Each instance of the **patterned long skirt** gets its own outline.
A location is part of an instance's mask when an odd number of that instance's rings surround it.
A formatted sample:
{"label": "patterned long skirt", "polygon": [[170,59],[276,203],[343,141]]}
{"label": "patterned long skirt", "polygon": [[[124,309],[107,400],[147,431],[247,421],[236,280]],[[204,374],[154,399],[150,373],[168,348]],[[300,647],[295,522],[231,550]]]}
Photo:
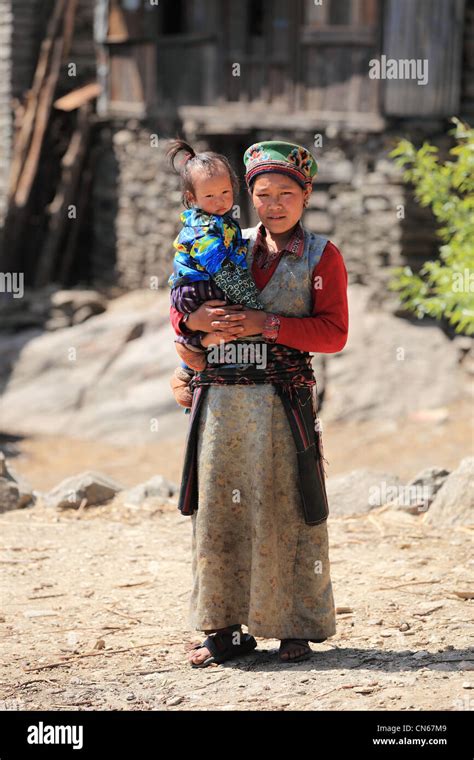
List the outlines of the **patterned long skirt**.
{"label": "patterned long skirt", "polygon": [[304,520],[298,485],[297,461],[294,441],[282,403],[271,384],[245,386],[227,385],[210,387],[202,406],[198,434],[198,510],[192,514],[192,565],[193,583],[190,601],[188,623],[195,630],[213,630],[237,623],[247,626],[249,633],[264,638],[304,638],[312,640],[330,637],[336,633],[335,611],[329,564],[327,522],[317,525],[307,525]]}

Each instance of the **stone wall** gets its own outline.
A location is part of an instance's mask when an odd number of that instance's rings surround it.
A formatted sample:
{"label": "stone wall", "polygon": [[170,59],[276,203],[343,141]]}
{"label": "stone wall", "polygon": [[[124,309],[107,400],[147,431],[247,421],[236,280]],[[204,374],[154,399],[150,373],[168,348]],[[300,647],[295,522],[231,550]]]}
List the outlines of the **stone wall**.
{"label": "stone wall", "polygon": [[156,133],[151,126],[132,120],[127,122],[116,121],[102,126],[97,133],[94,181],[91,200],[91,213],[94,243],[91,258],[91,277],[96,284],[113,283],[128,289],[151,286],[150,277],[158,277],[159,288],[166,286],[174,253],[172,243],[180,227],[179,214],[182,209],[179,177],[169,170],[165,156],[166,140]]}
{"label": "stone wall", "polygon": [[[323,147],[313,149],[314,136],[306,133],[262,132],[250,135],[220,136],[218,141],[202,135],[190,135],[189,139],[203,149],[209,147],[230,156],[243,181],[242,147],[260,139],[284,139],[301,143],[314,151],[320,168],[303,222],[311,230],[329,237],[343,253],[351,282],[374,285],[387,283],[392,267],[409,263],[417,271],[427,259],[436,257],[438,244],[433,217],[429,209],[423,209],[414,201],[412,193],[402,181],[401,172],[388,157],[397,137],[407,137],[419,145],[426,138],[436,143],[444,153],[451,143],[446,136],[447,123],[431,124],[404,123],[400,128],[394,125],[386,133],[373,135],[339,132],[329,128],[322,134]],[[125,288],[148,287],[152,276],[158,276],[160,286],[165,287],[171,269],[173,253],[172,242],[180,227],[179,214],[182,209],[178,177],[171,172],[165,160],[166,133],[160,133],[157,147],[151,147],[154,129],[145,122],[133,121],[104,123],[97,136],[100,147],[91,202],[91,216],[93,227],[92,275],[95,283],[102,281],[115,282]],[[257,223],[242,182],[239,204],[241,211],[240,223],[243,227]],[[380,289],[380,301],[384,298],[385,287]]]}

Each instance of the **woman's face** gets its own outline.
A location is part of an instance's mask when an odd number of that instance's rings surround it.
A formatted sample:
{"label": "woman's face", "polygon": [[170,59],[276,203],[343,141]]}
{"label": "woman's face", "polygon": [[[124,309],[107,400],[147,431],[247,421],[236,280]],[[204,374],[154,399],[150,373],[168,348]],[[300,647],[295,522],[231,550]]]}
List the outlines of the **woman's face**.
{"label": "woman's face", "polygon": [[301,217],[303,212],[305,201],[311,193],[311,186],[304,189],[295,181],[286,175],[277,173],[267,173],[259,176],[255,179],[252,189],[252,200],[257,213],[264,226],[273,234],[282,234],[291,229],[297,224]]}

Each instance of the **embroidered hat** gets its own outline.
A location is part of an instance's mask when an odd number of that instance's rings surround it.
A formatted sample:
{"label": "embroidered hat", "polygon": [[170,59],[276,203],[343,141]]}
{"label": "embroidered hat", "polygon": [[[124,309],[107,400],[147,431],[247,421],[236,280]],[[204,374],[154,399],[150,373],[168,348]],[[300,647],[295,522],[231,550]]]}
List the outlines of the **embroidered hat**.
{"label": "embroidered hat", "polygon": [[269,172],[275,172],[289,175],[304,188],[312,183],[312,179],[317,173],[317,163],[311,153],[301,146],[290,143],[277,141],[269,141],[252,144],[245,152],[243,160],[246,167],[245,179],[248,187],[258,174]]}

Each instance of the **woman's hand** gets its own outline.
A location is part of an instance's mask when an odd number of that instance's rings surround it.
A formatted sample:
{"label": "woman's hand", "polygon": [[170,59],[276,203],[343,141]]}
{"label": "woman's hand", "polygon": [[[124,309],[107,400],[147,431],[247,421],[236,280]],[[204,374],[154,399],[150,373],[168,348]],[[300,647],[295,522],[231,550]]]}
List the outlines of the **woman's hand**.
{"label": "woman's hand", "polygon": [[191,331],[201,331],[207,333],[223,332],[228,338],[239,335],[243,329],[243,323],[246,318],[242,305],[226,305],[224,300],[212,299],[205,302],[197,309],[189,315],[186,325]]}
{"label": "woman's hand", "polygon": [[234,340],[236,336],[228,336],[223,332],[210,332],[205,335],[201,340],[201,344],[205,349],[212,345],[218,345]]}
{"label": "woman's hand", "polygon": [[218,344],[244,337],[258,335],[262,333],[263,328],[267,313],[261,310],[247,309],[243,309],[242,314],[245,318],[244,326],[240,328],[241,332],[237,335],[230,335],[223,331],[218,330],[206,334],[201,340],[202,346],[207,348],[210,345]]}
{"label": "woman's hand", "polygon": [[240,338],[244,338],[250,336],[261,335],[263,329],[267,314],[265,311],[252,309],[243,309],[242,316],[245,317],[245,322],[242,323],[243,326],[241,331],[238,336]]}

